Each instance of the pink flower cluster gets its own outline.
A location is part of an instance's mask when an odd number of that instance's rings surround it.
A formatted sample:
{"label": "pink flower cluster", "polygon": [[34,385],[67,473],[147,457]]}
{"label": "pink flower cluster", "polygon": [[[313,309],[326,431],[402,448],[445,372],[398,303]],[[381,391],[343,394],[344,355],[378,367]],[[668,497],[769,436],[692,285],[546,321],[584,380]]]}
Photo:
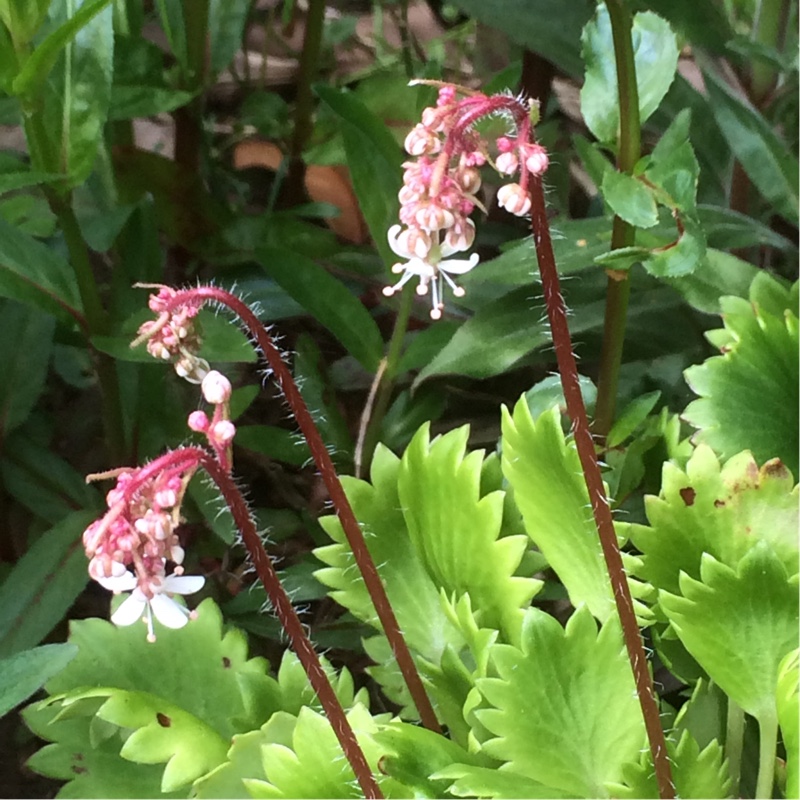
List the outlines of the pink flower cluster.
{"label": "pink flower cluster", "polygon": [[132,347],[146,341],[148,352],[156,358],[172,362],[178,375],[193,383],[200,383],[209,370],[209,364],[197,355],[202,341],[196,327],[195,319],[203,302],[185,303],[170,311],[167,303],[177,295],[177,291],[170,287],[158,285],[153,287],[159,289],[158,293],[150,296],[148,303],[150,309],[159,315],[157,319],[145,322],[140,326],[136,340],[132,343]]}
{"label": "pink flower cluster", "polygon": [[[489,96],[451,85],[441,85],[436,106],[424,109],[421,122],[405,137],[405,150],[416,159],[404,163],[404,184],[399,194],[401,224],[390,228],[388,238],[393,251],[408,261],[393,265],[392,272],[402,275],[396,285],[385,287],[384,294],[390,296],[399,290],[413,277],[418,277],[417,294],[424,295],[431,289],[432,299],[431,318],[439,319],[443,308],[442,294],[445,281],[458,298],[465,293],[449,276],[468,272],[478,264],[478,256],[474,254],[468,259],[446,259],[456,253],[470,250],[475,238],[475,226],[469,216],[476,206],[482,207],[476,195],[481,186],[480,167],[489,162],[502,175],[520,174],[520,182],[504,185],[498,193],[498,203],[512,213],[523,217],[531,210],[527,187],[530,175],[541,175],[549,165],[546,151],[531,138],[530,106],[526,101],[506,95]],[[498,137],[496,145],[500,154],[495,163],[490,157],[487,144],[473,128],[480,118],[500,113],[512,121],[516,135]]]}
{"label": "pink flower cluster", "polygon": [[[119,625],[131,624],[144,615],[148,628],[148,639],[155,641],[153,617],[168,627],[181,628],[192,614],[173,600],[172,595],[194,593],[204,585],[203,576],[183,576],[184,551],[175,532],[181,520],[180,507],[187,485],[205,457],[207,452],[197,447],[188,447],[165,454],[142,468],[118,470],[93,476],[88,479],[116,478],[116,485],[106,496],[108,509],[103,517],[90,525],[83,534],[84,549],[90,559],[89,574],[93,579],[114,592],[131,591],[130,595],[112,615],[112,622]],[[176,370],[189,380],[200,383],[204,399],[215,408],[211,417],[201,410],[191,412],[188,421],[189,429],[204,434],[220,465],[228,473],[231,469],[231,444],[237,430],[230,419],[229,406],[232,390],[229,380],[196,355],[200,340],[193,328],[193,320],[204,300],[188,294],[178,300],[176,291],[161,285],[157,294],[150,297],[149,307],[159,315],[158,319],[141,325],[135,345],[146,341],[148,351],[156,357],[166,359],[177,358]]]}
{"label": "pink flower cluster", "polygon": [[[202,587],[203,579],[194,576],[185,587],[178,579],[183,570],[184,551],[175,532],[180,520],[180,506],[186,486],[198,467],[197,454],[178,450],[163,456],[145,467],[129,470],[125,469],[92,477],[96,479],[116,476],[116,485],[106,496],[108,510],[104,516],[90,525],[83,534],[83,542],[89,561],[89,574],[93,579],[114,592],[133,591],[133,595],[118,610],[111,619],[118,624],[129,624],[146,612],[150,638],[154,638],[152,627],[152,613],[170,627],[179,627],[187,621],[188,613],[164,593],[190,593]],[[167,565],[171,562],[174,566],[171,575],[167,576]]]}

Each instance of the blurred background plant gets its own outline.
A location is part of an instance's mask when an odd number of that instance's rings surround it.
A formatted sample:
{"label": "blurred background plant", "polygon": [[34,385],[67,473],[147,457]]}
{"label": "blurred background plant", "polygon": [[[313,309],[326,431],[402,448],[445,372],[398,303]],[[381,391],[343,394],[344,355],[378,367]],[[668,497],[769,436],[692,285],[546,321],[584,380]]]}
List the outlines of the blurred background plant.
{"label": "blurred background plant", "polygon": [[[125,0],[0,0],[0,587],[0,659],[16,658],[33,680],[3,699],[9,712],[59,670],[75,651],[66,641],[68,620],[108,616],[108,595],[89,581],[79,535],[104,506],[103,496],[82,475],[150,459],[185,440],[185,420],[196,395],[128,343],[147,314],[144,294],[133,283],[214,284],[242,293],[276,329],[297,381],[340,472],[365,477],[379,442],[399,455],[425,422],[435,435],[469,423],[468,447],[495,450],[501,434],[500,406],[524,394],[533,418],[562,399],[526,222],[498,210],[488,174],[480,195],[489,213],[476,224],[481,266],[462,278],[467,293],[431,324],[428,303],[410,291],[389,300],[382,295],[394,257],[385,234],[397,218],[405,136],[437,94],[432,87],[407,88],[409,78],[444,80],[491,92],[508,88],[539,100],[538,136],[550,154],[546,197],[588,405],[604,445],[605,476],[615,509],[633,526],[646,524],[644,495],[660,493],[664,460],[686,467],[691,431],[725,460],[749,448],[759,464],[779,456],[797,479],[797,292],[798,142],[797,4],[786,0],[608,2],[540,0],[421,1]],[[242,333],[220,316],[203,311],[204,357],[233,379],[232,415],[236,422],[235,472],[247,484],[256,518],[315,643],[370,691],[374,710],[395,709],[364,670],[370,659],[361,641],[375,632],[362,615],[337,604],[314,573],[325,565],[311,551],[331,543],[318,520],[327,507],[325,491],[282,401]],[[265,614],[229,516],[221,513],[210,487],[191,485],[180,535],[189,570],[206,575],[206,589],[228,621],[249,632],[251,652],[279,664],[285,647],[276,619]],[[14,711],[0,721],[4,796],[51,796],[57,787],[22,766],[40,744]],[[536,550],[527,552],[532,571],[547,580],[536,604],[564,615],[569,592]],[[638,75],[626,70],[615,35],[631,25]],[[677,706],[684,685],[662,668],[664,690]],[[617,74],[635,84],[626,110]],[[486,136],[503,132],[500,120],[480,125]]]}

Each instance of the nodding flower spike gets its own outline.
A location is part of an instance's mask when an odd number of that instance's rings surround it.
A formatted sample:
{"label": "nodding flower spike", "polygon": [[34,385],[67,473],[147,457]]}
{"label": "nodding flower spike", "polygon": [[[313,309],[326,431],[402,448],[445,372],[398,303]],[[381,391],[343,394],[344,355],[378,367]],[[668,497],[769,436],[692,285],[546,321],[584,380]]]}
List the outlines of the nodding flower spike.
{"label": "nodding flower spike", "polygon": [[[186,485],[198,467],[202,451],[177,450],[164,455],[142,468],[117,472],[117,485],[107,496],[108,510],[103,517],[90,525],[84,533],[83,540],[89,563],[89,576],[106,588],[115,592],[128,591],[132,592],[112,616],[112,622],[123,625],[130,624],[144,614],[148,627],[148,639],[154,640],[153,616],[167,627],[181,627],[189,619],[189,612],[170,598],[174,594],[192,594],[202,587],[205,579],[201,576],[182,577],[184,552],[176,531],[181,520],[180,507]],[[174,565],[170,574],[167,567],[170,563]],[[103,478],[109,475],[89,476]]]}
{"label": "nodding flower spike", "polygon": [[[455,253],[469,250],[474,240],[474,223],[468,218],[476,206],[483,208],[477,196],[481,186],[480,166],[490,162],[502,176],[520,175],[519,182],[501,187],[497,199],[501,207],[518,216],[526,216],[532,206],[527,192],[530,176],[539,177],[549,164],[546,150],[531,138],[531,105],[526,99],[505,94],[489,96],[466,88],[434,81],[415,80],[410,83],[438,86],[439,93],[436,105],[424,109],[420,121],[405,138],[405,149],[414,159],[404,163],[403,189],[399,192],[401,225],[392,226],[387,234],[393,251],[407,262],[393,265],[392,272],[402,275],[396,284],[384,288],[383,293],[390,297],[415,276],[419,279],[417,293],[424,296],[431,288],[432,306],[430,314],[433,319],[441,318],[444,306],[443,291],[445,282],[457,297],[463,296],[464,290],[449,276],[468,272],[478,264],[479,258],[474,254],[467,259],[444,260]],[[489,156],[488,145],[473,128],[482,117],[498,114],[513,121],[514,130],[496,139],[497,159],[493,163]]]}

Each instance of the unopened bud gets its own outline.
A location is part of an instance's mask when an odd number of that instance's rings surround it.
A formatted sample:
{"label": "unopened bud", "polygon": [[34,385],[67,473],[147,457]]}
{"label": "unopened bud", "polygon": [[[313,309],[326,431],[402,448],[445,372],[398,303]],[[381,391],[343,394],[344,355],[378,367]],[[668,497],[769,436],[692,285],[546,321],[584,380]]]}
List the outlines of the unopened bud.
{"label": "unopened bud", "polygon": [[529,211],[532,204],[527,192],[518,184],[512,183],[504,185],[500,188],[497,194],[497,200],[500,206],[516,216],[525,216]]}
{"label": "unopened bud", "polygon": [[208,416],[202,411],[197,410],[191,413],[188,418],[187,423],[188,427],[193,431],[203,433],[207,431],[210,423]]}
{"label": "unopened bud", "polygon": [[214,425],[210,433],[210,436],[213,440],[221,445],[227,445],[234,437],[236,433],[236,428],[234,424],[227,420],[221,420]]}
{"label": "unopened bud", "polygon": [[201,390],[203,395],[207,402],[216,405],[228,402],[230,400],[232,389],[230,381],[218,371],[212,370],[206,374],[201,383]]}

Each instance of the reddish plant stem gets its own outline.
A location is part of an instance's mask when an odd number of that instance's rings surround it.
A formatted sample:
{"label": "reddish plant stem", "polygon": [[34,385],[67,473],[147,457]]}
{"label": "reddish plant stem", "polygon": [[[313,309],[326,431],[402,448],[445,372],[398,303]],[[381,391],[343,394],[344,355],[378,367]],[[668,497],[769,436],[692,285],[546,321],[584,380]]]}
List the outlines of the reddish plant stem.
{"label": "reddish plant stem", "polygon": [[642,638],[637,624],[631,595],[614,529],[612,514],[605,492],[579,382],[579,377],[567,321],[566,308],[560,289],[560,284],[551,241],[541,177],[532,175],[530,187],[532,230],[552,338],[568,412],[593,512],[634,677],[655,768],[660,798],[671,799],[676,796],[656,697],[650,675]]}
{"label": "reddish plant stem", "polygon": [[315,651],[262,543],[245,501],[229,474],[210,453],[203,451],[200,464],[220,490],[248,549],[259,578],[264,586],[274,610],[290,640],[293,650],[297,655],[322,706],[347,759],[366,798],[384,798],[352,728]]}
{"label": "reddish plant stem", "polygon": [[266,329],[249,307],[236,296],[216,287],[206,286],[180,292],[170,301],[166,310],[170,311],[189,301],[195,303],[201,300],[219,303],[227,307],[240,317],[256,341],[274,374],[311,452],[312,456],[324,482],[382,626],[424,726],[436,732],[442,732],[431,703],[404,638],[373,559],[368,549],[362,532],[323,440],[288,368]]}

